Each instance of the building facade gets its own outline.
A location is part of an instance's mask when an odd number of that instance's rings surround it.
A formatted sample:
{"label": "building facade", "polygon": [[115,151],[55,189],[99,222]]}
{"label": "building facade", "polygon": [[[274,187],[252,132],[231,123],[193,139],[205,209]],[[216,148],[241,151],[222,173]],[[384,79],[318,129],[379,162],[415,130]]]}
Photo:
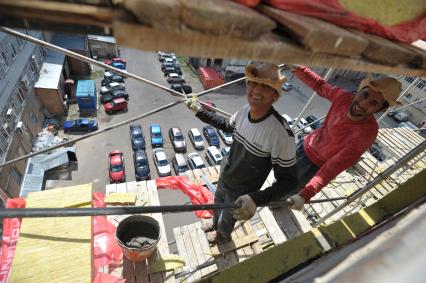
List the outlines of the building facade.
{"label": "building facade", "polygon": [[[417,81],[404,96],[402,99],[403,104],[407,104],[414,103],[402,109],[410,116],[409,120],[417,126],[425,122],[426,122],[426,79],[420,77]],[[404,77],[404,79],[400,79],[402,86],[403,91],[417,79],[413,77]]]}
{"label": "building facade", "polygon": [[[0,33],[0,162],[3,163],[31,152],[32,140],[42,128],[44,119],[43,110],[40,102],[36,96],[33,88],[35,81],[37,81],[45,52],[43,48],[34,44],[4,33]],[[7,197],[18,197],[27,161],[23,160],[0,168],[0,197],[3,203]],[[20,30],[21,32],[46,41],[45,33],[35,31]]]}

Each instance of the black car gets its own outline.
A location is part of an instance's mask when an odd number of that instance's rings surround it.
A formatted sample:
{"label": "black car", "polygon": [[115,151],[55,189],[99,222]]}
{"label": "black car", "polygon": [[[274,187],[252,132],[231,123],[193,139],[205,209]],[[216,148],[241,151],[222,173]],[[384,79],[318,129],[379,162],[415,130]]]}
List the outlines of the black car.
{"label": "black car", "polygon": [[192,93],[192,87],[188,85],[182,84],[172,84],[171,86],[171,90],[172,89],[176,91],[181,93],[184,92],[186,94]]}
{"label": "black car", "polygon": [[373,155],[378,161],[383,162],[386,158],[386,157],[383,152],[381,146],[376,142],[374,142],[370,148],[368,150],[372,156]]}
{"label": "black car", "polygon": [[164,63],[161,65],[161,69],[164,73],[164,69],[168,67],[171,68],[177,69],[177,70],[181,71],[181,66],[177,63]]}
{"label": "black car", "polygon": [[182,75],[182,71],[179,69],[177,69],[173,67],[166,67],[166,69],[165,67],[163,71],[164,75],[165,76],[166,76],[171,73],[175,73],[179,75]]}
{"label": "black car", "polygon": [[130,125],[130,138],[133,150],[145,150],[146,146],[145,142],[145,138],[143,134],[141,125],[133,124],[134,125]]}
{"label": "black car", "polygon": [[146,153],[144,150],[136,150],[133,155],[135,174],[136,181],[146,180],[150,179],[150,170],[148,161]]}
{"label": "black car", "polygon": [[107,93],[101,96],[101,103],[105,104],[106,103],[114,99],[119,98],[123,98],[127,100],[129,100],[129,95],[127,92],[119,90],[118,90]]}
{"label": "black car", "polygon": [[[316,129],[320,127],[321,125],[320,121],[313,115],[308,115],[306,118],[307,123],[311,125],[310,126],[311,128]],[[316,123],[313,123],[314,122]],[[312,123],[314,124],[311,124]]]}
{"label": "black car", "polygon": [[103,79],[101,82],[101,86],[104,86],[112,82],[119,82],[124,83],[124,79],[121,75],[113,74],[113,75]]}

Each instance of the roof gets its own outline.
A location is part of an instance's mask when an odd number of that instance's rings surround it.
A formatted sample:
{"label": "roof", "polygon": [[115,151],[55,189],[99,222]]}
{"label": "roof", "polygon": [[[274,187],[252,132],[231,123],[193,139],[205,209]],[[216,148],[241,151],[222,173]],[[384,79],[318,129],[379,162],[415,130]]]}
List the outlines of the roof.
{"label": "roof", "polygon": [[93,35],[88,35],[88,39],[91,40],[101,41],[104,42],[111,43],[115,44],[116,42],[115,38],[111,36],[107,36]]}
{"label": "roof", "polygon": [[40,71],[40,75],[38,80],[35,85],[34,88],[56,89],[58,89],[58,86],[62,71],[63,67],[62,64],[43,63],[42,67]]}
{"label": "roof", "polygon": [[95,81],[93,80],[80,80],[77,82],[76,95],[78,97],[83,96],[94,95],[96,91]]}
{"label": "roof", "polygon": [[25,197],[31,192],[41,191],[43,187],[44,175],[46,171],[70,162],[70,161],[75,162],[77,161],[75,154],[75,147],[69,147],[49,154],[42,154],[29,158],[26,169],[23,181],[21,186],[20,197]]}
{"label": "roof", "polygon": [[52,40],[52,44],[54,44],[67,49],[72,50],[86,50],[86,40],[87,36],[85,35],[71,34],[67,34],[55,33],[53,36]]}
{"label": "roof", "polygon": [[65,58],[65,54],[51,50],[49,50],[44,59],[45,64],[46,63],[49,63],[63,65]]}

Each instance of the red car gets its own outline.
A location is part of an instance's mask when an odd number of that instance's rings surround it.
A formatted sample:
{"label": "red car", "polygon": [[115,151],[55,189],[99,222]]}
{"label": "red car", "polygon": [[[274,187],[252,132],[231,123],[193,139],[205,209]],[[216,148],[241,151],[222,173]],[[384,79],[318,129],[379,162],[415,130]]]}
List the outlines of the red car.
{"label": "red car", "polygon": [[105,113],[106,111],[108,114],[112,114],[112,113],[117,111],[126,110],[127,108],[127,101],[124,99],[126,98],[116,98],[104,104]]}
{"label": "red car", "polygon": [[110,183],[116,183],[125,182],[126,178],[125,171],[125,167],[123,154],[120,150],[116,150],[109,153],[108,162],[109,177]]}

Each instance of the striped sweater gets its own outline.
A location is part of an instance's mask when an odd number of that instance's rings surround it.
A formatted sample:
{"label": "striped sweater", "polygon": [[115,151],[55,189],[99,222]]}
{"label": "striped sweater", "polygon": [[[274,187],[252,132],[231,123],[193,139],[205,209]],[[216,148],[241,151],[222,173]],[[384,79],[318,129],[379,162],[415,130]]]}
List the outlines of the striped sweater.
{"label": "striped sweater", "polygon": [[[250,119],[249,106],[248,104],[229,118],[225,118],[201,109],[196,115],[201,120],[219,129],[229,132],[233,132],[233,142],[229,152],[222,161],[220,178],[225,184],[228,189],[239,194],[248,194],[258,206],[266,204],[271,201],[277,201],[281,198],[291,193],[296,189],[297,181],[297,177],[295,167],[296,162],[295,153],[295,141],[293,133],[286,122],[273,107],[263,118],[256,120]],[[260,190],[266,179],[271,169],[273,169],[276,180],[272,186],[268,187],[261,191]]]}

